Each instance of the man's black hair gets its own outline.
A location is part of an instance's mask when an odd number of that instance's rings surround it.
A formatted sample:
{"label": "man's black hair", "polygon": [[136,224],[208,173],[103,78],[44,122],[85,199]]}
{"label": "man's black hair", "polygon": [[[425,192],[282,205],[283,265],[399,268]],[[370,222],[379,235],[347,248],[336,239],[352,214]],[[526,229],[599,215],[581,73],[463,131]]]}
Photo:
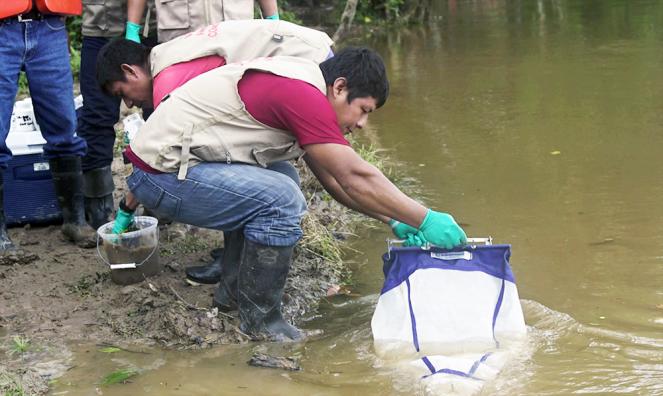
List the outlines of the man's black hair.
{"label": "man's black hair", "polygon": [[381,107],[386,101],[389,94],[389,85],[383,60],[378,53],[371,49],[363,47],[347,47],[340,51],[331,58],[326,60],[320,64],[320,68],[324,76],[326,85],[331,86],[337,78],[343,77],[347,80],[348,96],[348,103],[356,98],[369,97],[375,98],[377,102],[377,107]]}
{"label": "man's black hair", "polygon": [[119,38],[111,41],[102,47],[98,53],[96,65],[96,79],[102,91],[108,94],[109,90],[111,84],[118,81],[127,81],[121,66],[123,64],[136,65],[147,69],[150,51],[149,48],[129,40]]}

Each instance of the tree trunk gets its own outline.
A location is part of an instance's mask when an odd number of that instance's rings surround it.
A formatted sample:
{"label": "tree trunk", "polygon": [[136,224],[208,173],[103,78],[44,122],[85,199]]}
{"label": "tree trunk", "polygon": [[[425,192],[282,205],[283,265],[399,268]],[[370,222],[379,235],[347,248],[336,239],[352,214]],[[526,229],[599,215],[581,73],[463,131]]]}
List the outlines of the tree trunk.
{"label": "tree trunk", "polygon": [[352,25],[355,16],[358,0],[347,0],[345,8],[343,12],[339,26],[333,36],[333,41],[336,42],[341,38],[348,32]]}

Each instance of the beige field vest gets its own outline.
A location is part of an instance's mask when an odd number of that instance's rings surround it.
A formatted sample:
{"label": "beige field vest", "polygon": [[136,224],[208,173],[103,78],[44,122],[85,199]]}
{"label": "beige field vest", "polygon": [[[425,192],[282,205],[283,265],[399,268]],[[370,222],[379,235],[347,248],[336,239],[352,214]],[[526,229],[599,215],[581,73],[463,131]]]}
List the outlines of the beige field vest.
{"label": "beige field vest", "polygon": [[209,26],[196,32],[187,34],[153,48],[150,55],[151,71],[153,77],[166,68],[174,64],[212,55],[218,55],[224,57],[227,63],[234,63],[254,59],[259,57],[278,56],[293,56],[305,58],[321,64],[328,56],[333,42],[326,33],[284,21],[279,21],[255,19],[251,20],[223,22]]}
{"label": "beige field vest", "polygon": [[204,162],[239,162],[265,167],[272,163],[301,157],[304,153],[291,132],[272,128],[257,121],[248,113],[238,93],[237,84],[247,70],[261,70],[282,76],[307,82],[317,88],[322,94],[326,94],[326,85],[321,71],[316,63],[306,59],[291,57],[259,58],[249,62],[226,65],[197,76],[172,92],[169,98],[161,103],[131,142],[131,150],[152,168],[165,172],[178,172],[178,179],[185,179],[188,167]]}
{"label": "beige field vest", "polygon": [[159,42],[166,42],[174,38],[202,27],[228,20],[253,19],[254,7],[254,0],[156,0],[156,5],[158,21],[158,38]]}

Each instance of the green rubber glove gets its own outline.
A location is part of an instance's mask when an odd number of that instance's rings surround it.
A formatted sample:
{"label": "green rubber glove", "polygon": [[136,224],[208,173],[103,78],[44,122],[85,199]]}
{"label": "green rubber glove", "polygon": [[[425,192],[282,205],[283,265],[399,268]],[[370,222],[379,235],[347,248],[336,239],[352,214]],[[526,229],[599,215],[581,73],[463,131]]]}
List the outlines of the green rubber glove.
{"label": "green rubber glove", "polygon": [[417,235],[413,234],[408,234],[403,245],[404,246],[408,247],[412,246],[416,246],[420,247],[426,245],[428,242],[422,239]]}
{"label": "green rubber glove", "polygon": [[419,229],[417,236],[422,240],[430,243],[434,245],[449,249],[466,244],[467,240],[466,234],[456,222],[452,216],[446,213],[439,212],[429,209]]}
{"label": "green rubber glove", "polygon": [[412,234],[416,235],[418,231],[417,229],[405,223],[402,223],[396,220],[392,219],[388,222],[395,236],[400,239],[407,239],[408,235]]}
{"label": "green rubber glove", "polygon": [[139,25],[129,21],[126,22],[126,26],[125,39],[130,40],[140,44],[141,42],[140,35],[141,25]]}
{"label": "green rubber glove", "polygon": [[278,12],[274,14],[266,17],[264,19],[274,20],[278,20],[280,19],[279,16]]}
{"label": "green rubber glove", "polygon": [[126,211],[120,208],[117,212],[112,231],[115,234],[119,234],[123,233],[133,224],[134,220],[134,212]]}

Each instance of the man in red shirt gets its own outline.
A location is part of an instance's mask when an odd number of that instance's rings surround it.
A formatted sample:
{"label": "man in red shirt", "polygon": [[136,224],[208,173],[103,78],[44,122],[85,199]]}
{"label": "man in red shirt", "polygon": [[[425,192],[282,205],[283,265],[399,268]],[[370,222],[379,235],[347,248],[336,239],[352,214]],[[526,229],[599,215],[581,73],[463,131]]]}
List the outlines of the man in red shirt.
{"label": "man in red shirt", "polygon": [[[243,22],[226,22],[200,29],[198,33],[188,35],[180,40],[159,46],[154,51],[125,40],[116,41],[104,50],[103,58],[108,60],[100,64],[98,73],[109,75],[113,79],[126,76],[125,80],[115,84],[113,95],[123,99],[127,107],[155,108],[174,90],[198,75],[222,66],[226,64],[226,57],[217,54],[207,55],[196,58],[188,51],[181,53],[182,59],[192,59],[170,65],[161,69],[164,60],[161,55],[167,54],[167,58],[173,58],[171,54],[180,52],[182,46],[191,47],[202,46],[206,50],[199,50],[200,55],[212,52],[226,54],[232,59],[240,59],[251,54],[273,54],[292,55],[309,59],[319,62],[333,54],[330,48],[331,40],[324,33],[285,22],[272,23],[260,21]],[[188,282],[195,284],[217,284],[220,279],[222,262],[230,260],[236,260],[239,255],[227,250],[233,247],[235,240],[241,247],[241,241],[229,232],[224,232],[224,249],[214,249],[213,254],[214,259],[210,264],[202,266],[188,266],[185,271]],[[297,172],[287,161],[270,165],[269,169],[284,173],[299,183]],[[135,66],[148,62],[155,57],[157,65],[144,68]],[[129,221],[131,216],[123,216],[115,222],[119,229],[123,226],[122,219]],[[120,63],[120,67],[113,70],[103,70],[103,64],[115,65]],[[285,39],[276,41],[272,38],[276,33],[284,35]],[[254,45],[255,49],[237,50],[237,47],[245,47]],[[156,70],[153,77],[150,71]]]}
{"label": "man in red shirt", "polygon": [[[306,209],[306,203],[297,185],[288,177],[264,168],[276,158],[294,158],[300,154],[328,192],[344,205],[392,225],[398,237],[409,236],[417,245],[428,242],[449,248],[465,244],[465,234],[450,215],[428,209],[401,192],[377,169],[361,158],[342,136],[364,126],[370,113],[384,104],[388,95],[388,83],[382,59],[373,51],[363,48],[348,48],[317,66],[290,58],[277,58],[227,66],[209,71],[190,80],[164,100],[127,150],[127,156],[134,164],[134,172],[127,180],[130,189],[139,201],[152,210],[181,222],[225,231],[243,230],[244,246],[239,265],[224,265],[221,281],[215,295],[215,305],[225,309],[238,308],[242,331],[252,335],[294,340],[302,338],[301,331],[282,320],[280,302],[295,243],[301,236],[300,221]],[[147,70],[147,63],[134,62],[114,66],[122,72],[120,79],[98,75],[98,82],[106,91],[132,100],[133,89],[138,87],[140,69]],[[181,128],[200,117],[203,126],[186,132]],[[234,93],[222,90],[229,81],[236,81]],[[269,144],[287,140],[290,135],[291,146]],[[261,140],[255,141],[255,135],[267,140],[264,151]],[[189,143],[177,143],[189,133]],[[224,139],[234,140],[233,146],[224,145]],[[137,203],[127,202],[129,210]]]}

